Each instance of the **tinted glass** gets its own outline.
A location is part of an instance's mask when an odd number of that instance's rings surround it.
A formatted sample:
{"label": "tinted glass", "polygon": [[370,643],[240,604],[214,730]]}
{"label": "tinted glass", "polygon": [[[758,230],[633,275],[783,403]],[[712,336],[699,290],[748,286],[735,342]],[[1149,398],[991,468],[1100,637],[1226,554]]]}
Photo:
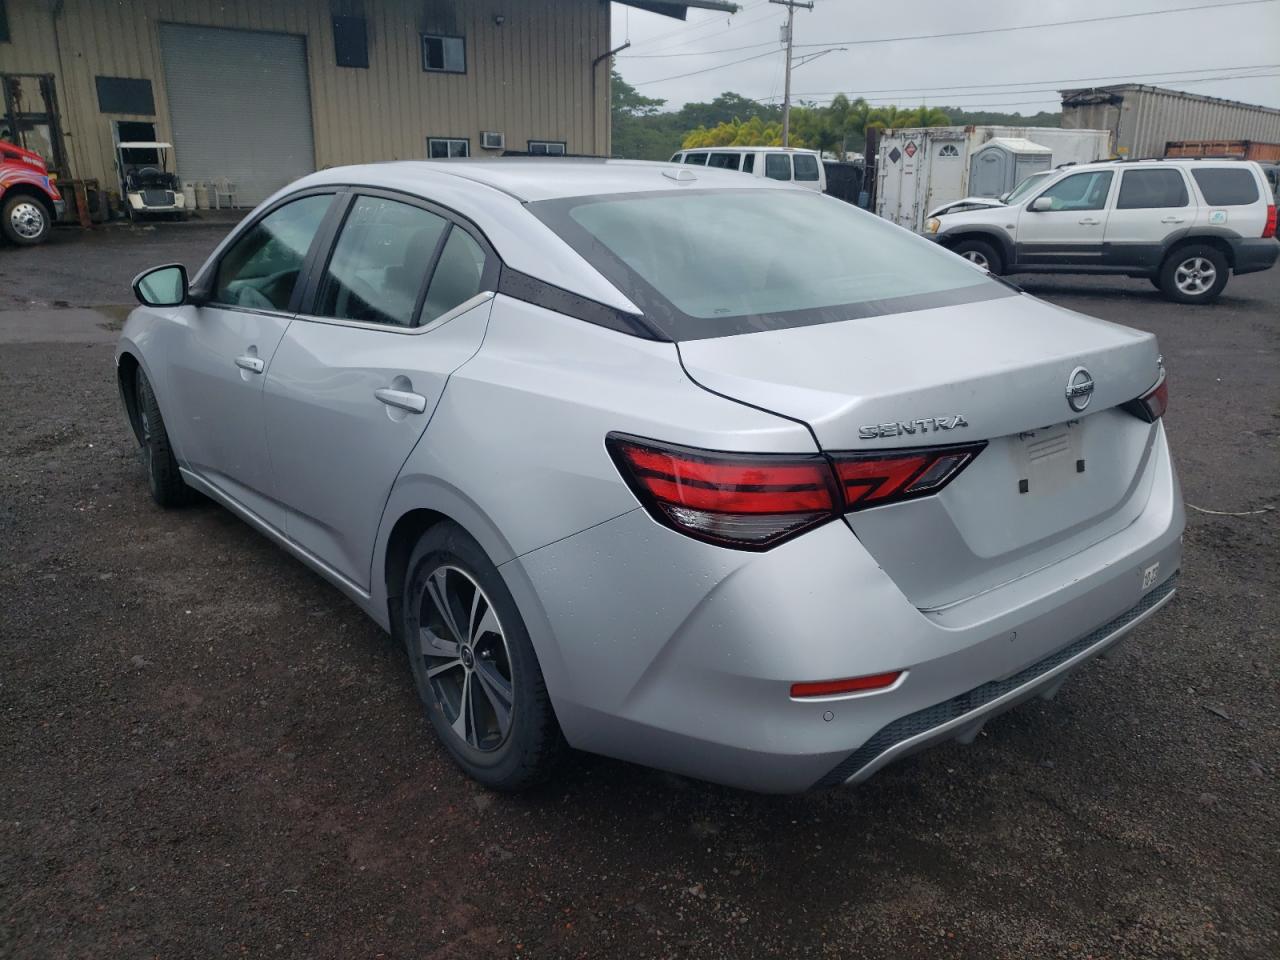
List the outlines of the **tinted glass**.
{"label": "tinted glass", "polygon": [[1229,169],[1221,168],[1209,168],[1207,169],[1193,169],[1192,173],[1207,204],[1214,206],[1246,205],[1258,201],[1259,195],[1256,181],[1251,171],[1246,168]]}
{"label": "tinted glass", "polygon": [[261,309],[287,310],[299,273],[313,239],[332,200],[331,195],[316,195],[297,200],[275,210],[253,227],[228,250],[219,263],[213,300],[219,303]]}
{"label": "tinted glass", "polygon": [[810,154],[797,154],[793,157],[795,176],[796,181],[817,181],[819,177],[817,158]]}
{"label": "tinted glass", "polygon": [[319,316],[409,327],[433,256],[448,223],[444,218],[417,207],[385,199],[358,196],[348,214],[318,291],[313,313]]}
{"label": "tinted glass", "polygon": [[741,171],[747,173],[752,173],[754,169],[754,164],[755,154],[745,154],[743,157]]}
{"label": "tinted glass", "polygon": [[685,164],[700,165],[706,165],[707,161],[707,153],[687,153],[684,162]]}
{"label": "tinted glass", "polygon": [[480,292],[485,264],[485,253],[478,243],[464,230],[455,226],[451,230],[432,278],[423,307],[419,324],[427,324]]}
{"label": "tinted glass", "polygon": [[765,175],[769,178],[787,181],[791,180],[791,167],[790,156],[783,154],[770,153],[765,155]]}
{"label": "tinted glass", "polygon": [[1040,194],[1037,198],[1048,197],[1052,202],[1051,210],[1057,211],[1096,210],[1104,208],[1113,175],[1111,171],[1090,171],[1071,175],[1059,181]]}
{"label": "tinted glass", "polygon": [[576,198],[530,204],[531,208],[677,340],[816,323],[994,298],[1009,292],[960,259],[924,239],[840,201],[814,193],[770,190],[708,190],[676,194],[666,192],[621,198]]}
{"label": "tinted glass", "polygon": [[707,165],[710,167],[737,170],[739,167],[739,155],[735,153],[714,152],[710,154]]}
{"label": "tinted glass", "polygon": [[1173,168],[1157,170],[1130,170],[1123,173],[1116,205],[1117,209],[1168,208],[1187,206],[1189,198],[1181,172]]}

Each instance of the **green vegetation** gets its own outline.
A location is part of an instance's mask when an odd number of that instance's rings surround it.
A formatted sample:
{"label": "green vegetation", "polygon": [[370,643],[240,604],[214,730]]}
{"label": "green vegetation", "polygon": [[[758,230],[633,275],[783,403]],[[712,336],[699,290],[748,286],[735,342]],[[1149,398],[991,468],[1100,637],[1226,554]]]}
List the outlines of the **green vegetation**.
{"label": "green vegetation", "polygon": [[[613,156],[663,161],[683,147],[738,145],[780,145],[782,112],[780,105],[760,103],[732,92],[723,93],[710,102],[688,103],[678,110],[664,111],[665,100],[643,96],[614,70],[612,77]],[[1043,112],[1030,116],[990,112],[972,112],[946,107],[871,106],[861,98],[850,100],[841,93],[827,106],[801,102],[792,107],[791,144],[827,151],[864,151],[866,128],[986,124],[1058,127],[1060,114]]]}

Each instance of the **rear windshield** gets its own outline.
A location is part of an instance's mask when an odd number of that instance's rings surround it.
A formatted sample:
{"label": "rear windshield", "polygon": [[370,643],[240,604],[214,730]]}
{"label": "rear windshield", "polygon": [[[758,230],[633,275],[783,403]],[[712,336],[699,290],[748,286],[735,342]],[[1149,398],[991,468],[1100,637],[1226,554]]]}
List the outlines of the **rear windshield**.
{"label": "rear windshield", "polygon": [[1193,169],[1192,173],[1207,204],[1215,206],[1247,205],[1256,202],[1259,198],[1257,183],[1251,171],[1247,168],[1206,168],[1204,169]]}
{"label": "rear windshield", "polygon": [[973,302],[1014,294],[961,258],[912,233],[836,199],[807,191],[773,189],[674,191],[551,200],[532,203],[528,207],[643,310],[646,316],[676,341],[798,326]]}

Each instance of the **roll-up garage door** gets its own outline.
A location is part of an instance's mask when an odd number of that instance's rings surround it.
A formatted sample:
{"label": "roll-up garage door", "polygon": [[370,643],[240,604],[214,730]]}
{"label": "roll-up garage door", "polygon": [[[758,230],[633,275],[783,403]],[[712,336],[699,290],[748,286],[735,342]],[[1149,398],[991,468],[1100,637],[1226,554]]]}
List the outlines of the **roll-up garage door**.
{"label": "roll-up garage door", "polygon": [[178,173],[186,183],[212,182],[226,178],[235,185],[238,204],[251,207],[282,186],[316,169],[304,37],[287,34],[171,24],[160,24],[160,39]]}

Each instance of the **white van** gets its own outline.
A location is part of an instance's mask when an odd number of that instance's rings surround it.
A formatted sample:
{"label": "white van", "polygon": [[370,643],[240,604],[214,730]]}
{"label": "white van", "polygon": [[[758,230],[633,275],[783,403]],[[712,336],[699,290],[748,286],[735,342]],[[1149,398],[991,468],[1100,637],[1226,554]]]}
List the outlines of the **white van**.
{"label": "white van", "polygon": [[753,147],[720,147],[683,150],[673,155],[671,162],[735,170],[755,176],[793,182],[800,186],[822,192],[826,190],[825,171],[818,151],[791,148],[757,146]]}

